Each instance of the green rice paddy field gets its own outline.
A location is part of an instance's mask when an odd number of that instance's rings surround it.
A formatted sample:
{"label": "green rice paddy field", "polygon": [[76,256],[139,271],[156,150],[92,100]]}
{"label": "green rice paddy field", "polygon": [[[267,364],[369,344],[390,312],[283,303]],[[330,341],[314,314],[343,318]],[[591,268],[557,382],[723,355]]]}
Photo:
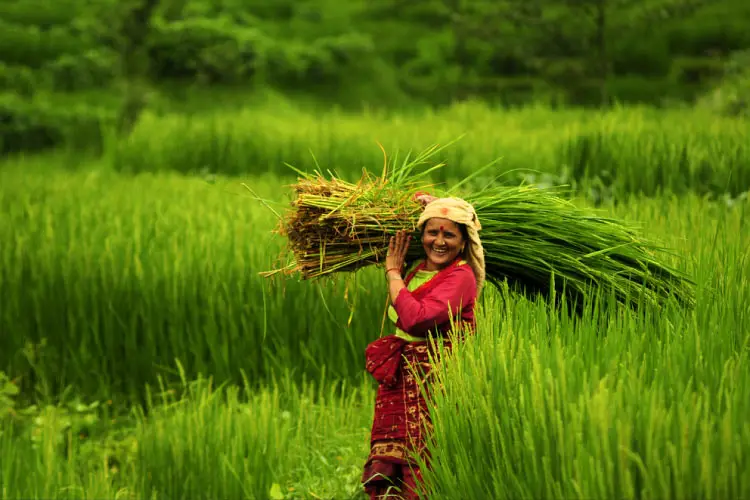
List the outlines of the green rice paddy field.
{"label": "green rice paddy field", "polygon": [[[576,202],[641,225],[642,232],[675,250],[663,258],[696,278],[697,307],[689,312],[672,307],[656,312],[616,312],[593,305],[580,319],[559,314],[544,302],[516,297],[506,290],[487,289],[479,308],[479,335],[460,347],[439,373],[447,390],[435,402],[434,468],[425,477],[432,498],[750,499],[750,419],[750,123],[685,111],[616,110],[605,113],[533,109],[504,112],[467,104],[423,115],[331,114],[317,118],[289,110],[244,110],[207,116],[146,116],[128,140],[109,143],[102,159],[83,161],[65,150],[50,156],[6,159],[0,166],[0,491],[3,499],[98,498],[201,499],[363,498],[359,483],[373,410],[374,384],[364,370],[364,347],[379,336],[387,289],[380,270],[367,268],[350,279],[318,282],[263,280],[257,273],[274,267],[283,242],[271,232],[290,197],[287,163],[306,170],[313,166],[312,152],[320,164],[354,180],[364,167],[379,173],[383,164],[377,140],[389,151],[423,148],[467,134],[443,156],[448,163],[436,182],[460,178],[501,156],[494,170],[475,182],[535,180],[572,183],[578,190]],[[240,183],[248,184],[269,206],[256,201]]]}

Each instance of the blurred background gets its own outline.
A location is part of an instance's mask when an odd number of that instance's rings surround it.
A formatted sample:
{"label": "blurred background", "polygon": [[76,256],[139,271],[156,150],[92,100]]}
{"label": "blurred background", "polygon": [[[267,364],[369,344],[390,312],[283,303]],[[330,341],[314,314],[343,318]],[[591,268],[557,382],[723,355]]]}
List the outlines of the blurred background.
{"label": "blurred background", "polygon": [[276,99],[292,99],[296,104],[315,108],[384,109],[440,106],[468,99],[480,99],[493,105],[516,106],[539,101],[551,106],[597,107],[616,103],[667,106],[706,104],[723,113],[738,114],[747,109],[750,35],[750,2],[739,0],[175,0],[4,0],[0,5],[0,136],[4,152],[45,149],[63,142],[69,127],[107,119],[123,130],[132,126],[143,107],[164,110],[233,107]]}

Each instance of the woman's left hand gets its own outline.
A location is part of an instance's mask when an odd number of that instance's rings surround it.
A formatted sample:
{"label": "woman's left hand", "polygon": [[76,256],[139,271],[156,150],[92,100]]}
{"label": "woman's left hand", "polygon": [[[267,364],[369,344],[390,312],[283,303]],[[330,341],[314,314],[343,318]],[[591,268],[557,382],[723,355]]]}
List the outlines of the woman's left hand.
{"label": "woman's left hand", "polygon": [[435,200],[438,198],[436,197],[428,194],[420,191],[420,192],[415,193],[414,198],[414,200],[421,204],[423,207]]}
{"label": "woman's left hand", "polygon": [[403,269],[410,241],[412,237],[405,229],[397,233],[396,236],[392,236],[390,240],[388,252],[385,261],[386,270],[394,269],[395,267],[400,273]]}

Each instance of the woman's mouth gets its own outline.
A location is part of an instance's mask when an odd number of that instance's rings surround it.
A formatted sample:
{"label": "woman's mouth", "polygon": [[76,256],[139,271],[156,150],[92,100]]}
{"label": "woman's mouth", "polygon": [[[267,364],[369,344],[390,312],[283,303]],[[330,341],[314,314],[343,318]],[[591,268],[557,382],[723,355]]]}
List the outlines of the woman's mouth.
{"label": "woman's mouth", "polygon": [[446,249],[438,249],[433,247],[432,251],[436,254],[441,256],[447,254],[448,250]]}

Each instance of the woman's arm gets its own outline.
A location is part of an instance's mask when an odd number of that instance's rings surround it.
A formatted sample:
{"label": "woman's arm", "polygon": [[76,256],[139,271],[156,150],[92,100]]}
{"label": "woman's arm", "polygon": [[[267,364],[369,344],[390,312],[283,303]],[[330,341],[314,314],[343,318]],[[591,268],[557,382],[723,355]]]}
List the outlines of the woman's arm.
{"label": "woman's arm", "polygon": [[406,286],[400,274],[404,271],[405,258],[407,254],[411,236],[404,230],[398,232],[395,237],[391,237],[385,263],[386,267],[386,276],[388,280],[389,293],[392,304],[400,292]]}
{"label": "woman's arm", "polygon": [[417,299],[403,286],[399,288],[393,304],[399,318],[397,326],[409,334],[423,336],[437,325],[447,323],[451,318],[455,319],[459,318],[463,308],[472,301],[476,299],[476,280],[469,265],[456,267],[450,273],[440,285],[429,292],[422,299]]}
{"label": "woman's arm", "polygon": [[401,272],[394,270],[390,270],[386,275],[388,282],[389,294],[392,305],[396,300],[400,293],[402,289],[406,289],[406,285],[401,276]]}

